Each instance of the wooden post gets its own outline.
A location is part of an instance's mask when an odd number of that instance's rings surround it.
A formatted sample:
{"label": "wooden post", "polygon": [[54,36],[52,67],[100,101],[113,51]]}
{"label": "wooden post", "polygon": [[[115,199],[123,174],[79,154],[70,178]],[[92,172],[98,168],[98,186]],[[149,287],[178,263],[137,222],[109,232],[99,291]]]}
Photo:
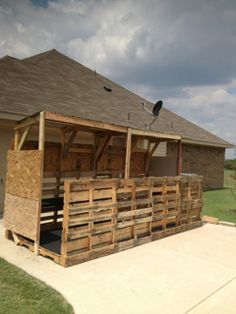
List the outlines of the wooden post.
{"label": "wooden post", "polygon": [[17,150],[18,149],[19,141],[19,137],[20,133],[19,135],[19,130],[17,130],[15,131],[14,144],[14,150]]}
{"label": "wooden post", "polygon": [[178,140],[177,157],[177,175],[180,176],[182,172],[182,144],[181,140]]}
{"label": "wooden post", "polygon": [[125,168],[125,179],[128,179],[130,175],[130,163],[131,147],[131,142],[132,132],[130,128],[129,127],[127,134],[126,151]]}
{"label": "wooden post", "polygon": [[41,178],[41,184],[40,191],[39,195],[40,195],[39,199],[39,203],[38,222],[36,239],[34,243],[34,252],[37,256],[39,251],[40,235],[40,222],[41,208],[42,192],[43,174],[43,169],[44,155],[44,151],[45,133],[45,112],[41,111],[43,112],[40,112],[39,125],[39,140],[38,149],[42,151],[41,170],[40,176]]}
{"label": "wooden post", "polygon": [[39,144],[38,149],[44,151],[44,146],[45,130],[45,114],[44,112],[40,112],[39,129]]}

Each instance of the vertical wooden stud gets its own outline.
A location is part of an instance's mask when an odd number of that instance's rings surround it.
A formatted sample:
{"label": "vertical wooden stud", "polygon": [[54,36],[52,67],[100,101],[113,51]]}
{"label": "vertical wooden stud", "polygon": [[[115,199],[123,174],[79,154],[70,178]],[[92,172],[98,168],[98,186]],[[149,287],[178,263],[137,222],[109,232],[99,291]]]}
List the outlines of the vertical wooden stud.
{"label": "vertical wooden stud", "polygon": [[114,244],[116,240],[115,237],[116,233],[115,231],[117,227],[117,187],[115,181],[113,181],[112,192],[112,203],[114,203],[114,207],[112,209],[113,218],[112,221],[112,243]]}
{"label": "vertical wooden stud", "polygon": [[[134,178],[131,182],[132,182],[131,195],[131,200],[132,204],[131,207],[131,211],[133,212],[135,211],[137,207],[136,206],[136,186]],[[137,239],[137,235],[135,231],[135,224],[133,224],[132,229],[132,236],[135,241]],[[132,216],[132,220],[135,221],[135,216],[136,215]]]}
{"label": "vertical wooden stud", "polygon": [[177,156],[177,170],[176,172],[178,176],[180,176],[182,172],[182,144],[181,140],[178,140]]}
{"label": "vertical wooden stud", "polygon": [[17,150],[18,149],[19,141],[20,133],[19,135],[19,130],[17,130],[15,131],[14,142],[14,150]]}
{"label": "vertical wooden stud", "polygon": [[61,253],[60,264],[65,267],[66,267],[67,249],[67,242],[68,232],[69,226],[68,228],[69,216],[69,200],[71,187],[71,183],[67,181],[64,184],[64,200],[63,213],[62,230],[61,249]]}
{"label": "vertical wooden stud", "polygon": [[179,180],[177,181],[176,182],[176,194],[175,203],[176,219],[176,226],[180,225],[179,224],[180,218],[180,184]]}
{"label": "vertical wooden stud", "polygon": [[[92,250],[92,245],[93,245],[92,241],[93,241],[92,235],[93,229],[93,225],[94,225],[92,221],[91,220],[94,215],[94,209],[89,209],[89,225],[88,223],[89,227],[89,245],[88,249],[91,250]],[[94,193],[94,186],[92,182],[91,183],[89,190],[89,204],[91,207],[94,203],[93,201]]]}
{"label": "vertical wooden stud", "polygon": [[40,235],[40,221],[41,209],[42,193],[43,173],[44,156],[44,152],[45,132],[45,112],[41,111],[43,112],[40,112],[39,125],[39,141],[38,148],[41,152],[42,151],[41,170],[40,176],[41,180],[40,192],[39,195],[40,195],[39,200],[39,210],[38,215],[37,232],[36,239],[34,243],[34,252],[37,256],[39,251]]}
{"label": "vertical wooden stud", "polygon": [[167,190],[167,178],[165,177],[163,177],[163,183],[162,200],[164,208],[164,209],[163,213],[165,218],[164,218],[162,223],[163,229],[164,230],[166,230],[166,217],[168,213],[168,207]]}
{"label": "vertical wooden stud", "polygon": [[149,189],[148,194],[148,198],[152,201],[150,201],[149,205],[152,209],[151,216],[152,218],[149,224],[149,235],[152,236],[152,225],[154,213],[154,208],[153,193],[153,180],[150,180],[149,178],[148,183]]}
{"label": "vertical wooden stud", "polygon": [[125,179],[128,179],[130,175],[130,162],[131,146],[131,142],[132,132],[130,128],[129,127],[127,134],[126,151],[125,168]]}

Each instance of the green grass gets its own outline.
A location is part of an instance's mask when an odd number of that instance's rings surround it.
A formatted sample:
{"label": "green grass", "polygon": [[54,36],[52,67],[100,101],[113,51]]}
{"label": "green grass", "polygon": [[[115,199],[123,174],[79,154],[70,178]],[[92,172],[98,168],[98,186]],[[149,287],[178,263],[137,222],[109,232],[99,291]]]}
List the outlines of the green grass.
{"label": "green grass", "polygon": [[72,308],[59,293],[42,282],[34,278],[23,271],[4,260],[5,259],[0,258],[0,313],[3,314],[38,314],[47,314],[51,313],[56,314],[70,314],[74,313]]}
{"label": "green grass", "polygon": [[236,189],[236,180],[235,176],[236,172],[232,170],[225,169],[224,174],[224,187],[227,188],[231,188]]}
{"label": "green grass", "polygon": [[203,193],[203,205],[204,203],[202,214],[203,215],[211,216],[219,218],[221,220],[236,223],[236,200],[232,193],[231,189],[227,188],[219,190],[209,191]]}
{"label": "green grass", "polygon": [[203,204],[204,204],[203,208],[202,215],[212,216],[220,219],[220,220],[232,222],[236,223],[236,180],[232,176],[236,173],[231,170],[225,170],[225,182],[224,184],[225,188],[219,190],[207,191],[203,193]]}

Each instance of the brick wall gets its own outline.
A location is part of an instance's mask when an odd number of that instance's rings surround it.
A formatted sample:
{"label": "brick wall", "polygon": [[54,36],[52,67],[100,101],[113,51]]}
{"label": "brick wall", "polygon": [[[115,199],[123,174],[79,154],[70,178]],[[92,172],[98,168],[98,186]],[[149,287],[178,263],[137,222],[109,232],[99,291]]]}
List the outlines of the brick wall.
{"label": "brick wall", "polygon": [[[206,190],[209,189],[215,189],[223,187],[224,175],[224,161],[225,149],[213,147],[184,144],[183,145],[183,168],[182,172],[187,173],[193,173],[204,176],[203,188]],[[177,145],[173,143],[168,143],[167,148],[167,157],[172,157],[176,156],[177,152]]]}

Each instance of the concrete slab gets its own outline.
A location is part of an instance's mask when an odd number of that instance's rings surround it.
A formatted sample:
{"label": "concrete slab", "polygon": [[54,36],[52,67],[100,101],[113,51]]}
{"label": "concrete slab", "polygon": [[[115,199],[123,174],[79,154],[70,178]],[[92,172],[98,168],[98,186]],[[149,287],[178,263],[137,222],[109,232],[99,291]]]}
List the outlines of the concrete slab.
{"label": "concrete slab", "polygon": [[17,247],[14,243],[4,239],[2,226],[0,221],[0,256],[57,289],[62,293],[73,306],[76,312],[81,314],[102,313],[137,314],[149,313],[235,313],[236,301],[235,295],[236,291],[235,281],[236,277],[236,234],[234,228],[207,224],[200,228],[176,235],[135,248],[65,269],[49,260],[39,256],[35,256],[26,249],[21,247]]}

